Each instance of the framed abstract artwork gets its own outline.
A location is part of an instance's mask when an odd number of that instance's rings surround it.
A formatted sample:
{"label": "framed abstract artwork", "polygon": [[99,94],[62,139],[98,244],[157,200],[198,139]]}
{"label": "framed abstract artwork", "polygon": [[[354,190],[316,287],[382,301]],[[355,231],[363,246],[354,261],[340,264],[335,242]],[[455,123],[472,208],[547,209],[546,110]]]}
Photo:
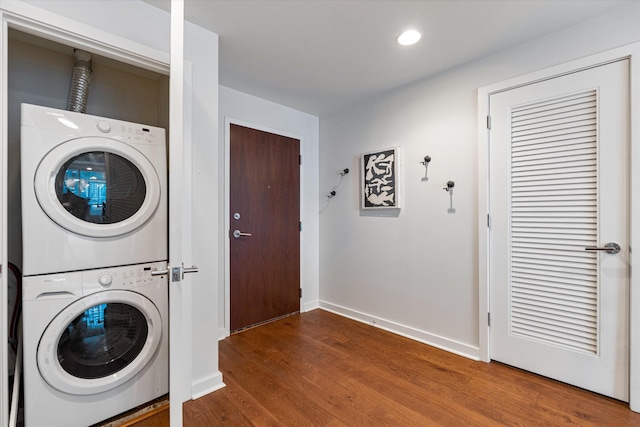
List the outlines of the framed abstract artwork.
{"label": "framed abstract artwork", "polygon": [[399,188],[400,180],[399,161],[400,151],[399,147],[394,147],[371,152],[363,153],[361,157],[361,209],[400,209],[400,193]]}

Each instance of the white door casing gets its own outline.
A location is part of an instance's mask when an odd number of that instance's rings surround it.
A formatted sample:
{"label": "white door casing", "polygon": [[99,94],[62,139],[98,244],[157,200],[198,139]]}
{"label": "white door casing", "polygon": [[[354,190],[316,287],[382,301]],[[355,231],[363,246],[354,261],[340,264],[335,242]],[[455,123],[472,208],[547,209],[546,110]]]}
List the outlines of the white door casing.
{"label": "white door casing", "polygon": [[[629,294],[628,165],[628,60],[614,63],[501,92],[490,96],[491,125],[489,165],[491,205],[490,261],[491,358],[623,400],[628,400],[629,324],[628,298]],[[601,246],[610,241],[618,243],[622,248],[619,254],[584,251],[585,246]]]}
{"label": "white door casing", "polygon": [[171,44],[169,110],[170,122],[169,143],[169,265],[171,270],[169,276],[169,337],[170,341],[169,356],[170,363],[169,370],[170,423],[171,427],[181,427],[183,423],[183,402],[188,398],[185,394],[183,384],[188,360],[182,350],[187,342],[183,328],[183,308],[186,304],[186,291],[182,278],[183,246],[182,233],[185,199],[189,200],[190,189],[183,188],[184,136],[184,88],[183,84],[184,68],[184,5],[182,0],[176,0],[171,2]]}
{"label": "white door casing", "polygon": [[[230,117],[225,117],[224,127],[225,151],[225,230],[231,230],[230,211],[230,143],[231,145],[230,133],[231,125],[237,125],[261,131],[299,140],[301,153],[304,142],[304,137],[299,134],[293,133],[247,121]],[[230,290],[231,286],[230,273],[230,237],[225,240],[225,266],[224,289],[225,300],[224,301],[224,333],[219,335],[219,340],[231,335],[230,322]],[[300,258],[300,287],[304,296],[304,284],[303,282],[304,262],[302,255]],[[303,173],[304,163],[300,165],[300,199],[303,200],[304,188],[303,181],[304,175]],[[300,234],[300,251],[303,252],[304,243],[304,226]],[[304,218],[304,205],[301,201],[300,206],[300,218]],[[300,311],[305,311],[302,297],[299,304],[301,304]]]}
{"label": "white door casing", "polygon": [[8,89],[7,82],[8,70],[7,66],[8,50],[8,24],[4,13],[0,9],[0,111],[4,112],[0,118],[0,201],[0,269],[0,380],[0,425],[8,425],[9,419],[8,357],[8,321],[7,307],[8,303],[8,276],[5,272],[8,265],[7,237],[8,233],[7,215],[8,205],[7,168],[8,136],[8,118],[6,113],[8,102]]}

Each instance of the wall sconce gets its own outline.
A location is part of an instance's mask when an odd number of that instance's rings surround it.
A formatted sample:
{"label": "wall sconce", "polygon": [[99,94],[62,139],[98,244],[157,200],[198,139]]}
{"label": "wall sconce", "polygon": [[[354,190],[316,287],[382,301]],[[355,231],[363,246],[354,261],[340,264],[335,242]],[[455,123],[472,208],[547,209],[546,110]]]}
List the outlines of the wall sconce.
{"label": "wall sconce", "polygon": [[448,192],[454,188],[455,184],[455,182],[453,181],[448,181],[446,185],[443,189]]}
{"label": "wall sconce", "polygon": [[340,174],[340,176],[344,177],[345,175],[349,173],[349,169],[347,168],[345,168]]}
{"label": "wall sconce", "polygon": [[329,199],[330,199],[336,196],[336,191],[334,190],[332,190],[327,197]]}

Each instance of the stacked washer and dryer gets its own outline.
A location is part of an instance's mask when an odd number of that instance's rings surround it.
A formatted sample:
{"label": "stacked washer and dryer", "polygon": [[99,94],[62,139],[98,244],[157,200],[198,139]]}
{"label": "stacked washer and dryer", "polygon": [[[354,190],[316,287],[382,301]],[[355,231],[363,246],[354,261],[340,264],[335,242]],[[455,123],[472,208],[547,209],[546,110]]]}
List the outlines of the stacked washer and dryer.
{"label": "stacked washer and dryer", "polygon": [[167,175],[165,129],[23,103],[21,134],[21,172],[23,241],[23,330],[25,426],[32,427],[59,425],[85,427],[141,405],[168,392],[168,278],[161,273],[167,268]]}

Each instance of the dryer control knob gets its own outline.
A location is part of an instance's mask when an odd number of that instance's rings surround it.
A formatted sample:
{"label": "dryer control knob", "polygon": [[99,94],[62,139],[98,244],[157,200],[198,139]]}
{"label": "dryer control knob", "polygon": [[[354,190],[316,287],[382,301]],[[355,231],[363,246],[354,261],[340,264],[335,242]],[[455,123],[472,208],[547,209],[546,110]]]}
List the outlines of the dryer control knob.
{"label": "dryer control knob", "polygon": [[107,286],[111,284],[113,279],[111,275],[109,274],[103,274],[99,276],[98,280],[99,284],[103,286]]}
{"label": "dryer control knob", "polygon": [[108,122],[104,121],[99,121],[96,126],[99,131],[103,133],[107,133],[110,132],[111,128],[111,126]]}

